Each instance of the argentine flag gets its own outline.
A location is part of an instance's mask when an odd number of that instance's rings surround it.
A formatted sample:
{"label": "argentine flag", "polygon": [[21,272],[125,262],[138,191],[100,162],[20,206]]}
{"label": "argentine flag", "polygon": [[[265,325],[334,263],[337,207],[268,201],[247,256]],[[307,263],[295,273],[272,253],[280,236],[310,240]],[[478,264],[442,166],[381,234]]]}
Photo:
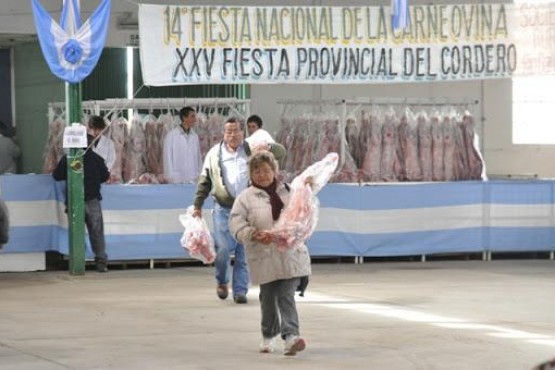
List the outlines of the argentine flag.
{"label": "argentine flag", "polygon": [[408,0],[391,0],[391,4],[392,26],[394,31],[400,28],[404,29],[409,26],[409,17],[410,19]]}
{"label": "argentine flag", "polygon": [[97,8],[86,22],[82,25],[78,7],[78,0],[65,0],[63,6],[59,24],[51,17],[38,0],[32,0],[32,5],[36,29],[40,45],[47,63],[53,74],[69,83],[79,83],[92,72],[101,54],[108,31],[111,0],[102,0]]}

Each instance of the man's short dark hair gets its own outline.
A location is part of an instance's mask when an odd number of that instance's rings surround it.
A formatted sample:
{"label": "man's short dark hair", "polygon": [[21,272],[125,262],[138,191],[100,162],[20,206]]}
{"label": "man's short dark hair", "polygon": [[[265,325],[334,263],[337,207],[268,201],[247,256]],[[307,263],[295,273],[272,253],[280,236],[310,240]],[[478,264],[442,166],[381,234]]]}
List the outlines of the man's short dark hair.
{"label": "man's short dark hair", "polygon": [[185,106],[187,107],[182,108],[179,113],[180,120],[183,121],[184,118],[188,117],[191,113],[192,112],[196,112],[195,109],[189,106]]}
{"label": "man's short dark hair", "polygon": [[244,132],[244,121],[243,121],[236,117],[232,116],[228,118],[227,119],[224,124],[224,128],[225,126],[225,124],[231,123],[238,124],[242,132],[243,130]]}
{"label": "man's short dark hair", "polygon": [[259,127],[257,128],[261,128],[263,124],[262,119],[257,115],[251,115],[247,120],[247,124],[251,122],[253,122]]}
{"label": "man's short dark hair", "polygon": [[98,129],[102,130],[106,127],[106,123],[103,117],[94,115],[90,117],[88,122],[88,126],[93,129]]}

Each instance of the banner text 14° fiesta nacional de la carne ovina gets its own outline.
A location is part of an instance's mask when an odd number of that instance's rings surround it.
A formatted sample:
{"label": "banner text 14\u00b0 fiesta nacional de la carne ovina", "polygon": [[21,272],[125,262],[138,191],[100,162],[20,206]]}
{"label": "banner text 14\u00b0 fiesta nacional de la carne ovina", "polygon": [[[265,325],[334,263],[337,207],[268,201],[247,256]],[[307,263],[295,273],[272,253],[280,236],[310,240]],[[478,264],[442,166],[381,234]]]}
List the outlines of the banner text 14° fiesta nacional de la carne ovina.
{"label": "banner text 14\u00b0 fiesta nacional de la carne ovina", "polygon": [[[165,85],[227,83],[364,83],[448,81],[509,77],[522,72],[526,68],[534,71],[538,62],[548,75],[555,70],[553,58],[553,42],[539,49],[532,47],[542,33],[550,35],[555,25],[550,24],[552,18],[541,15],[554,9],[552,2],[540,6],[525,8],[510,4],[420,5],[410,7],[410,25],[405,29],[392,31],[390,8],[385,6],[329,7],[284,6],[271,7],[139,5],[139,23],[142,69],[145,85]],[[542,58],[542,49],[551,59]]]}

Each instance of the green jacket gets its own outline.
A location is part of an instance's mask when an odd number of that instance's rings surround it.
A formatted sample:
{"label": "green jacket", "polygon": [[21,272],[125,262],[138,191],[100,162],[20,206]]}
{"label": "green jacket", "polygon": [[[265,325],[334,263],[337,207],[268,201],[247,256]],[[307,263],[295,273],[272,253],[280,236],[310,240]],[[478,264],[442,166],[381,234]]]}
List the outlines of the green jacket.
{"label": "green jacket", "polygon": [[[223,141],[212,147],[207,153],[197,186],[196,195],[193,204],[196,209],[201,209],[206,199],[211,193],[216,202],[222,206],[228,208],[232,208],[235,198],[229,192],[225,186],[222,174],[222,169],[220,165],[220,160],[221,146],[224,145]],[[286,153],[285,147],[278,143],[272,143],[270,150],[278,162],[281,163]],[[244,141],[244,148],[247,155],[250,156],[251,150],[248,142]]]}

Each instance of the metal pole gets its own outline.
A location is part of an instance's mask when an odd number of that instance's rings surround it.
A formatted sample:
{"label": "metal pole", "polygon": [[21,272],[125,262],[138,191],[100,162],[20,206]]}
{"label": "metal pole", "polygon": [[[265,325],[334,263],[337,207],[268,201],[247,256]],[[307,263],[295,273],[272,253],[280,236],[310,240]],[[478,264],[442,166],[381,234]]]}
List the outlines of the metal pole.
{"label": "metal pole", "polygon": [[[84,201],[83,160],[84,149],[74,148],[70,148],[67,160],[67,174],[69,234],[69,272],[73,275],[80,275],[85,273],[85,264]],[[68,110],[67,119],[67,125],[81,122],[81,84],[66,84],[66,106]]]}

